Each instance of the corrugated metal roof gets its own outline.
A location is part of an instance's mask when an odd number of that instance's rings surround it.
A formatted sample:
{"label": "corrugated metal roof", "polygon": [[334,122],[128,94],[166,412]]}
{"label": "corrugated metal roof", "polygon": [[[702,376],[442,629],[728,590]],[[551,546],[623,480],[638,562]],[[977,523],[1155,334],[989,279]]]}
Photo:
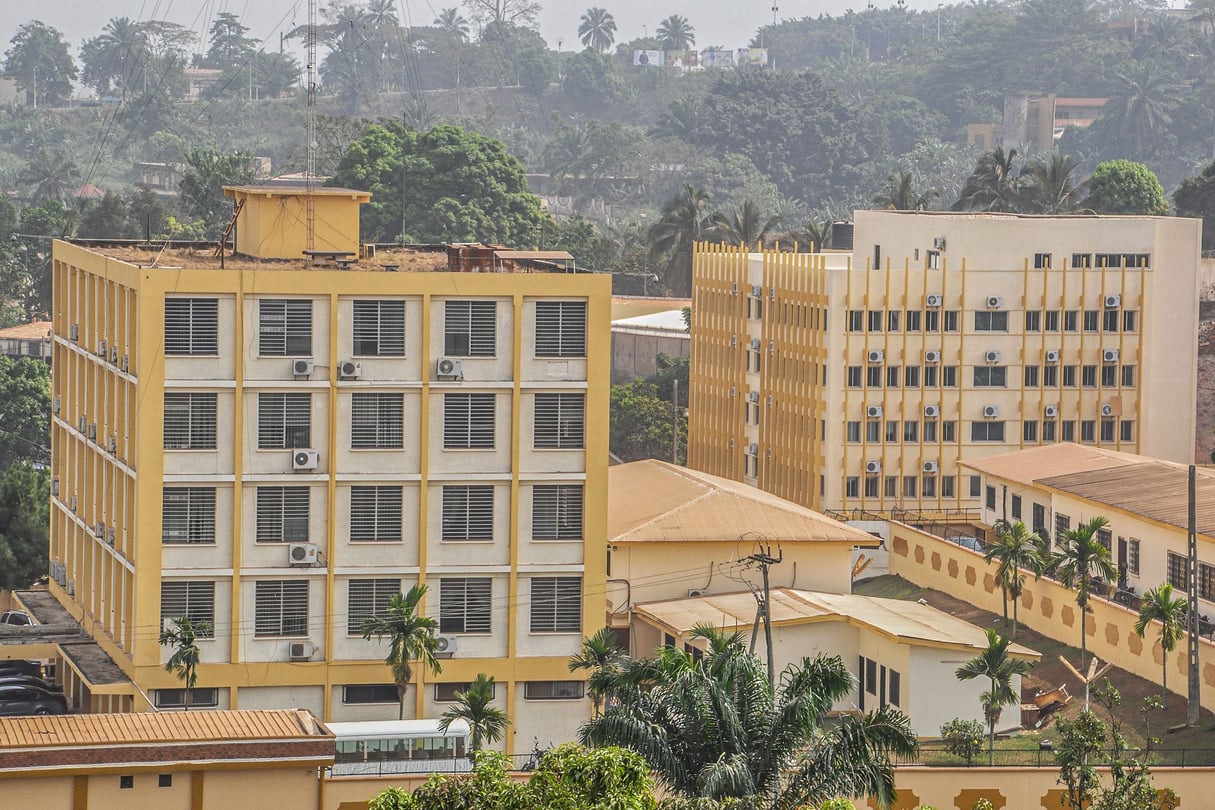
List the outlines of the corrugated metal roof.
{"label": "corrugated metal roof", "polygon": [[875,548],[881,542],[878,538],[821,514],[748,485],[655,460],[646,460],[610,467],[609,472],[608,538],[610,543],[641,542],[735,541],[744,535],[769,537],[778,542],[841,542]]}
{"label": "corrugated metal roof", "polygon": [[35,321],[6,328],[0,330],[0,339],[20,339],[27,340],[48,338],[52,330],[52,323],[48,321]]}
{"label": "corrugated metal roof", "polygon": [[574,261],[573,255],[566,251],[544,251],[536,250],[532,251],[516,250],[494,250],[494,257],[502,259],[533,260],[557,260]]}
{"label": "corrugated metal roof", "polygon": [[177,712],[92,714],[0,718],[0,749],[67,746],[108,746],[125,744],[238,740],[274,740],[324,738],[333,736],[306,710],[263,710],[219,711],[202,710]]}
{"label": "corrugated metal roof", "polygon": [[[1141,460],[1137,463],[1125,463],[1119,466],[1040,478],[1039,483],[1066,493],[1148,518],[1184,530],[1188,530],[1188,470],[1185,466],[1163,461]],[[1196,507],[1197,529],[1200,534],[1215,538],[1215,469],[1199,468],[1196,477]]]}
{"label": "corrugated metal roof", "polygon": [[[778,588],[771,591],[773,623],[790,625],[828,621],[845,621],[897,639],[902,643],[942,645],[975,651],[984,650],[987,645],[986,630],[930,606],[909,601],[850,594],[834,594]],[[749,629],[755,620],[756,602],[750,591],[649,603],[636,606],[636,613],[678,633],[687,633],[697,624],[708,623],[723,629]],[[1009,650],[1018,657],[1034,660],[1040,658],[1040,653],[1014,643]]]}
{"label": "corrugated metal roof", "polygon": [[635,296],[613,296],[612,300],[611,315],[612,320],[667,311],[674,309],[680,310],[691,305],[691,299]]}
{"label": "corrugated metal roof", "polygon": [[963,460],[961,465],[981,473],[1017,483],[1031,485],[1048,477],[1072,474],[1122,466],[1150,460],[1145,457],[1079,444],[1065,442],[1045,445],[997,455]]}

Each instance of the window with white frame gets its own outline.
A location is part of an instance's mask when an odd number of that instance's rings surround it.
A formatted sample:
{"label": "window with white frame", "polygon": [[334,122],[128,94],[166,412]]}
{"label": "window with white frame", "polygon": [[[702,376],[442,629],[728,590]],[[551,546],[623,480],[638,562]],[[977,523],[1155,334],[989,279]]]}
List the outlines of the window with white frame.
{"label": "window with white frame", "polygon": [[583,540],[584,487],[582,484],[569,484],[543,485],[537,484],[532,487],[532,540]]}
{"label": "window with white frame", "polygon": [[490,485],[444,485],[442,489],[442,531],[441,540],[446,541],[493,541],[494,486]]}
{"label": "window with white frame", "polygon": [[360,357],[399,357],[405,355],[405,302],[401,300],[354,300],[353,305],[353,355]]}
{"label": "window with white frame", "polygon": [[539,449],[580,449],[584,447],[585,419],[585,393],[537,393],[535,397],[534,438],[534,446]]}
{"label": "window with white frame", "polygon": [[217,396],[214,392],[172,392],[164,394],[164,450],[214,450],[216,445]]}
{"label": "window with white frame", "polygon": [[572,358],[586,357],[587,304],[583,301],[538,301],[536,305],[535,342],[535,357]]}
{"label": "window with white frame", "polygon": [[305,542],[309,537],[310,492],[307,486],[259,486],[256,490],[256,542],[262,543],[285,542]]}
{"label": "window with white frame", "polygon": [[524,683],[524,700],[577,700],[583,698],[585,685],[583,681],[530,681]]}
{"label": "window with white frame", "polygon": [[496,396],[491,393],[449,393],[444,395],[444,449],[493,449],[495,442],[495,420]]}
{"label": "window with white frame", "polygon": [[402,486],[383,485],[351,486],[350,505],[350,541],[355,542],[398,542],[402,540],[402,514],[403,490]]}
{"label": "window with white frame", "polygon": [[351,449],[403,449],[403,394],[398,392],[357,392],[351,394]]}
{"label": "window with white frame", "polygon": [[211,581],[161,581],[161,626],[167,626],[167,622],[182,618],[188,618],[193,626],[198,638],[214,638],[215,612],[215,583]]}
{"label": "window with white frame", "polygon": [[581,632],[582,596],[582,581],[580,576],[570,577],[532,577],[531,582],[530,628],[532,633],[566,633]]}
{"label": "window with white frame", "polygon": [[263,356],[295,356],[306,357],[312,355],[312,327],[313,301],[305,299],[261,299],[259,303],[259,354]]}
{"label": "window with white frame", "polygon": [[259,408],[258,449],[291,449],[311,447],[311,394],[295,392],[259,393],[258,398]]}
{"label": "window with white frame", "polygon": [[493,357],[496,353],[496,316],[497,302],[480,300],[445,301],[444,340],[444,355],[460,357]]}
{"label": "window with white frame", "polygon": [[216,516],[216,487],[164,487],[162,495],[162,541],[166,544],[214,544],[216,540],[215,520]]}
{"label": "window with white frame", "polygon": [[491,632],[492,580],[487,577],[445,577],[440,580],[440,633],[475,633],[486,634]]}
{"label": "window with white frame", "polygon": [[218,301],[213,298],[165,298],[164,346],[166,355],[185,356],[213,356],[218,354]]}
{"label": "window with white frame", "polygon": [[308,582],[302,579],[256,581],[255,586],[255,637],[302,637],[308,634],[309,603]]}
{"label": "window with white frame", "polygon": [[348,581],[347,635],[361,635],[363,626],[366,620],[387,614],[392,597],[401,593],[401,580],[394,578],[377,578],[373,579],[352,579]]}

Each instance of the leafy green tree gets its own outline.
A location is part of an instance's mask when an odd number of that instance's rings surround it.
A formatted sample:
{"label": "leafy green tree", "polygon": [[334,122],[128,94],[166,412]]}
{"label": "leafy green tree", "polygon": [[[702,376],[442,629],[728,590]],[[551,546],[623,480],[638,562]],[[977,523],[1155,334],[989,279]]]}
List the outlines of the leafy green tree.
{"label": "leafy green tree", "polygon": [[533,96],[538,100],[542,99],[551,84],[556,80],[558,72],[556,58],[549,49],[541,47],[533,47],[525,50],[517,55],[520,83],[523,90]]}
{"label": "leafy green tree", "polygon": [[1004,620],[1008,622],[1008,602],[1012,601],[1012,638],[1015,642],[1018,622],[1018,609],[1027,573],[1039,576],[1044,568],[1045,562],[1042,555],[1044,542],[1038,534],[1030,532],[1022,521],[1011,523],[1002,520],[996,527],[996,540],[985,549],[986,562],[997,561],[995,577],[1002,590],[1004,602]]}
{"label": "leafy green tree", "polygon": [[[659,398],[657,388],[653,383],[638,379],[631,383],[613,386],[611,392],[611,413],[609,431],[609,442],[612,453],[626,462],[652,458],[671,459],[674,450],[681,464],[686,457],[686,419],[681,415],[676,417],[671,403]],[[672,447],[673,441],[678,447]]]}
{"label": "leafy green tree", "polygon": [[127,204],[121,195],[108,190],[101,200],[90,203],[84,208],[76,236],[84,238],[104,238],[111,239],[128,237],[132,235]]}
{"label": "leafy green tree", "polygon": [[667,51],[685,51],[695,44],[695,30],[686,17],[676,14],[663,19],[658,26],[656,33],[660,49]]}
{"label": "leafy green tree", "polygon": [[175,674],[182,681],[185,692],[184,709],[188,711],[190,694],[197,684],[197,668],[200,662],[201,652],[197,644],[197,637],[209,637],[212,631],[210,624],[205,622],[193,623],[187,615],[171,620],[171,626],[162,630],[159,637],[159,644],[173,650],[165,666],[166,671]]}
{"label": "leafy green tree", "polygon": [[995,730],[1004,706],[1020,704],[1020,696],[1012,685],[1012,678],[1028,673],[1030,666],[1029,662],[1009,655],[1008,650],[1012,643],[1010,639],[998,635],[994,629],[987,629],[987,647],[977,656],[956,669],[956,677],[960,680],[969,680],[977,678],[988,678],[991,687],[981,697],[984,713],[988,724],[989,746],[989,766],[994,764],[994,752]]}
{"label": "leafy green tree", "polygon": [[658,137],[670,137],[690,141],[704,124],[702,100],[697,96],[683,95],[674,100],[658,118],[649,134]]}
{"label": "leafy green tree", "polygon": [[1161,216],[1168,215],[1169,209],[1159,179],[1146,165],[1122,159],[1099,163],[1089,182],[1088,190],[1089,195],[1083,206],[1102,214],[1123,214]]}
{"label": "leafy green tree", "polygon": [[1080,670],[1085,668],[1087,651],[1087,608],[1091,598],[1094,577],[1102,577],[1107,583],[1116,579],[1116,570],[1111,559],[1111,552],[1099,541],[1099,532],[1109,524],[1106,518],[1097,516],[1073,529],[1066,530],[1056,539],[1061,547],[1047,566],[1065,587],[1076,590],[1076,601],[1081,617],[1081,649]]}
{"label": "leafy green tree", "polygon": [[178,210],[183,220],[201,220],[204,226],[205,238],[218,238],[231,219],[232,201],[223,194],[223,185],[249,185],[254,179],[253,155],[245,153],[224,154],[212,149],[194,149],[187,153],[185,159],[186,167],[179,185]]}
{"label": "leafy green tree", "polygon": [[250,30],[242,24],[238,15],[231,12],[218,12],[214,19],[208,33],[209,47],[199,66],[206,68],[225,70],[244,66],[256,52],[257,42],[246,35]]}
{"label": "leafy green tree", "polygon": [[21,209],[18,235],[14,235],[15,241],[11,243],[13,260],[5,267],[5,288],[20,305],[25,314],[25,320],[33,320],[44,317],[48,318],[51,310],[52,258],[52,239],[70,236],[73,230],[70,211],[59,201],[47,199],[36,205],[29,205]]}
{"label": "leafy green tree", "polygon": [[37,467],[28,461],[20,461],[5,469],[0,476],[0,588],[7,589],[27,588],[48,571],[50,479],[49,469]]}
{"label": "leafy green tree", "polygon": [[933,199],[940,195],[934,188],[925,189],[919,188],[913,171],[901,171],[889,176],[873,200],[873,205],[878,208],[891,210],[912,211],[922,211],[929,208]]}
{"label": "leafy green tree", "polygon": [[1184,179],[1172,194],[1177,216],[1201,218],[1203,222],[1202,235],[1204,250],[1215,250],[1215,161],[1205,167],[1198,175]]}
{"label": "leafy green tree", "polygon": [[369,640],[374,637],[378,640],[388,637],[389,649],[384,661],[390,668],[399,695],[399,719],[405,719],[405,701],[407,688],[412,678],[414,660],[435,674],[441,672],[441,665],[435,655],[437,644],[435,633],[438,627],[438,621],[419,612],[420,604],[427,591],[426,585],[413,585],[406,594],[393,594],[385,613],[365,619],[361,629],[363,638]]}
{"label": "leafy green tree", "polygon": [[594,7],[587,10],[581,17],[578,33],[580,40],[584,46],[600,52],[605,52],[609,50],[614,42],[617,28],[613,15],[600,7]]}
{"label": "leafy green tree", "polygon": [[439,728],[445,733],[453,722],[464,721],[468,723],[471,733],[471,751],[474,755],[482,749],[484,743],[495,743],[502,739],[510,722],[506,712],[493,705],[494,687],[495,678],[479,672],[466,690],[456,692],[454,703],[443,713]]}
{"label": "leafy green tree", "polygon": [[626,657],[626,652],[618,645],[616,633],[609,627],[604,627],[591,636],[583,640],[579,652],[569,659],[568,666],[570,673],[589,671],[587,690],[592,702],[594,715],[598,715],[601,710],[605,693],[618,673],[622,662]]}
{"label": "leafy green tree", "polygon": [[780,224],[780,216],[774,215],[765,217],[757,204],[751,200],[745,200],[741,208],[735,208],[729,216],[721,212],[711,214],[708,235],[714,236],[727,243],[742,246],[751,246],[766,242]]}
{"label": "leafy green tree", "polygon": [[[371,127],[365,136],[349,146],[335,173],[332,184],[370,191],[373,199],[362,216],[362,235],[365,241],[386,241],[400,237],[403,222],[408,229],[403,235],[406,242],[483,241],[528,248],[537,244],[544,219],[538,198],[527,190],[523,169],[518,159],[508,154],[500,141],[452,126],[440,126],[423,133],[405,129],[399,122],[385,122]],[[407,196],[402,207],[402,188]]]}
{"label": "leafy green tree", "polygon": [[504,27],[520,27],[535,28],[542,5],[535,0],[463,0],[463,4],[474,21],[481,25],[482,29],[500,29]]}
{"label": "leafy green tree", "polygon": [[567,104],[585,111],[593,111],[618,101],[625,97],[627,90],[626,83],[620,75],[615,63],[610,56],[590,50],[585,50],[570,57],[564,62],[565,74],[562,83],[562,92]]}
{"label": "leafy green tree", "polygon": [[7,469],[19,463],[28,462],[39,466],[49,464],[49,417],[51,406],[49,367],[46,362],[37,359],[0,357],[0,412],[3,416],[3,424],[0,428],[0,469]]}
{"label": "leafy green tree", "polygon": [[255,78],[260,93],[267,98],[280,98],[299,82],[300,64],[292,55],[285,53],[269,53],[259,52],[255,61]]}
{"label": "leafy green tree", "polygon": [[1162,708],[1167,704],[1167,673],[1169,666],[1169,656],[1183,637],[1186,630],[1187,599],[1183,596],[1175,597],[1173,587],[1169,582],[1145,591],[1142,598],[1138,618],[1134,626],[1134,631],[1140,638],[1144,638],[1148,627],[1154,622],[1159,622],[1157,640],[1162,649],[1162,689],[1160,697]]}
{"label": "leafy green tree", "polygon": [[64,204],[71,200],[81,176],[80,171],[73,159],[65,152],[57,150],[51,154],[40,150],[36,157],[25,166],[18,177],[21,182],[32,187],[31,198],[34,202],[52,201]]}
{"label": "leafy green tree", "polygon": [[26,103],[35,107],[40,105],[59,106],[67,103],[71,95],[72,83],[79,73],[61,32],[36,19],[21,26],[10,41],[10,48],[5,53],[3,70],[6,75],[15,79],[19,88],[26,93]]}
{"label": "leafy green tree", "polygon": [[657,260],[666,259],[668,284],[676,297],[688,297],[691,293],[693,253],[695,243],[701,239],[712,224],[707,208],[711,196],[702,189],[686,184],[680,194],[665,203],[659,220],[650,228],[649,235],[651,254]]}
{"label": "leafy green tree", "polygon": [[1062,214],[1073,212],[1080,206],[1088,181],[1079,179],[1077,175],[1079,164],[1073,157],[1056,152],[1052,152],[1043,157],[1028,160],[1019,176],[1020,188],[1020,210],[1025,213]]}
{"label": "leafy green tree", "polygon": [[153,239],[165,236],[167,232],[167,210],[161,198],[149,188],[143,187],[133,191],[127,198],[127,207],[130,232],[133,238]]}
{"label": "leafy green tree", "polygon": [[946,751],[957,756],[964,758],[968,768],[972,765],[974,757],[983,751],[984,744],[984,728],[979,721],[956,718],[940,726],[940,734]]}
{"label": "leafy green tree", "polygon": [[96,89],[99,95],[106,96],[117,91],[125,101],[130,89],[142,80],[151,52],[151,45],[144,26],[139,22],[126,17],[111,18],[99,35],[85,41],[81,48],[81,82]]}

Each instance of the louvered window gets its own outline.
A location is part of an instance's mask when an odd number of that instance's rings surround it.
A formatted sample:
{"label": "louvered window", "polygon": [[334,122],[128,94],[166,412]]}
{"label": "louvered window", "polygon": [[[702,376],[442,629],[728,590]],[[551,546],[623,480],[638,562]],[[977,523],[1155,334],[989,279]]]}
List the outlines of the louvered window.
{"label": "louvered window", "polygon": [[535,338],[536,342],[536,357],[577,358],[586,356],[586,328],[587,310],[585,302],[569,301],[541,301],[536,304]]}
{"label": "louvered window", "polygon": [[273,580],[255,582],[255,637],[301,637],[308,635],[308,582],[304,580]]}
{"label": "louvered window", "polygon": [[446,301],[445,306],[445,328],[444,355],[458,357],[493,357],[496,352],[496,301]]}
{"label": "louvered window", "polygon": [[355,356],[405,356],[404,333],[405,303],[399,300],[355,300],[353,304],[353,351]]}
{"label": "louvered window", "polygon": [[351,684],[343,686],[343,704],[370,704],[389,703],[396,704],[399,700],[399,695],[395,684]]}
{"label": "louvered window", "polygon": [[258,486],[256,492],[256,542],[303,542],[308,540],[310,501],[309,488],[300,486]]}
{"label": "louvered window", "polygon": [[576,700],[583,698],[585,685],[583,681],[533,681],[524,683],[524,700]]}
{"label": "louvered window", "polygon": [[583,536],[583,519],[584,487],[580,484],[562,484],[558,485],[534,485],[532,492],[532,540],[581,540]]}
{"label": "louvered window", "polygon": [[312,355],[312,300],[272,300],[266,299],[259,302],[259,354],[265,356],[297,356],[306,357]]}
{"label": "louvered window", "polygon": [[401,593],[401,583],[399,579],[384,578],[380,579],[351,579],[348,583],[348,596],[347,631],[349,635],[361,635],[364,622],[368,619],[386,614],[392,597]]}
{"label": "louvered window", "polygon": [[216,499],[216,489],[212,487],[164,487],[162,497],[162,536],[164,544],[214,544],[216,540],[215,525]]}
{"label": "louvered window", "polygon": [[184,617],[189,619],[195,630],[197,636],[201,638],[213,638],[215,618],[215,583],[208,581],[162,581],[161,586],[161,624],[165,627],[167,622]]}
{"label": "louvered window", "polygon": [[291,449],[311,447],[311,393],[260,393],[259,398],[259,420],[258,449]]}
{"label": "louvered window", "polygon": [[351,400],[352,424],[351,430],[352,442],[352,449],[399,449],[403,447],[403,393],[353,393]]}
{"label": "louvered window", "polygon": [[216,448],[216,429],[217,397],[215,393],[194,392],[184,393],[164,393],[164,450],[212,450]]}
{"label": "louvered window", "polygon": [[217,336],[218,330],[217,300],[202,298],[166,298],[165,303],[165,323],[164,342],[166,355],[190,355],[205,356],[218,354]]}
{"label": "louvered window", "polygon": [[452,485],[443,487],[442,541],[493,541],[493,519],[494,487],[487,485],[466,486]]}
{"label": "louvered window", "polygon": [[444,448],[449,449],[492,449],[494,445],[495,411],[495,395],[491,393],[472,393],[468,394],[444,394]]}
{"label": "louvered window", "polygon": [[403,491],[401,486],[355,486],[351,488],[350,513],[350,541],[355,542],[399,542],[402,538],[402,503]]}
{"label": "louvered window", "polygon": [[581,393],[544,393],[535,395],[534,441],[535,448],[550,449],[582,449],[584,444],[585,395]]}
{"label": "louvered window", "polygon": [[152,690],[154,704],[159,709],[196,708],[218,707],[218,688],[195,688],[190,690],[182,689],[166,689]]}
{"label": "louvered window", "polygon": [[566,633],[581,632],[582,594],[582,584],[581,577],[534,577],[531,581],[531,611],[530,628],[532,633]]}
{"label": "louvered window", "polygon": [[440,582],[440,633],[491,633],[491,624],[492,579],[488,578],[442,578]]}

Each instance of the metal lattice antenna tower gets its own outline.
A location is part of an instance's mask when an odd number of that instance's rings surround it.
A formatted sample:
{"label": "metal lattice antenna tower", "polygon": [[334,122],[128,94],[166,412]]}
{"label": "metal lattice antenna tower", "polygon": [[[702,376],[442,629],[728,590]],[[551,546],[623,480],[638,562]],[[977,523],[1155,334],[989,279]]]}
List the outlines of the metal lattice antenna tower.
{"label": "metal lattice antenna tower", "polygon": [[307,160],[305,177],[306,187],[306,246],[308,250],[315,250],[315,192],[316,170],[316,93],[317,89],[316,70],[317,41],[316,24],[317,0],[308,0],[307,55],[307,99],[306,104],[307,138],[306,150]]}

